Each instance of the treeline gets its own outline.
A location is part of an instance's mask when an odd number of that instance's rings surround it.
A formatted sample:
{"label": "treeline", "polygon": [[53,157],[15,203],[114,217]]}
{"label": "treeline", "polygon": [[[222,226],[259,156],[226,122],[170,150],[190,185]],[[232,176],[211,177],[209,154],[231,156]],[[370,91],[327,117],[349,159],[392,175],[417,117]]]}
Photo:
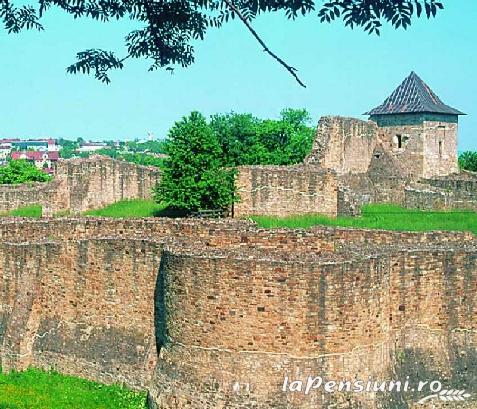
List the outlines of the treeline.
{"label": "treeline", "polygon": [[176,210],[191,211],[211,209],[227,209],[237,198],[234,185],[235,166],[244,165],[289,165],[301,162],[310,150],[313,142],[314,129],[308,125],[312,119],[305,109],[286,109],[281,112],[279,120],[261,120],[249,114],[238,114],[234,113],[213,115],[209,121],[199,112],[194,112],[174,124],[164,144],[165,152],[168,156],[165,160],[161,181],[154,192],[156,201]]}
{"label": "treeline", "polygon": [[164,163],[164,159],[160,157],[157,157],[151,154],[140,152],[132,153],[134,152],[124,152],[117,149],[111,148],[106,148],[95,151],[94,154],[104,155],[116,159],[122,160],[140,165],[162,167]]}
{"label": "treeline", "polygon": [[250,114],[240,114],[234,113],[212,115],[208,125],[215,134],[223,152],[225,164],[230,166],[245,165],[289,165],[301,162],[311,149],[314,138],[314,128],[310,126],[311,120],[309,113],[304,109],[283,109],[278,120],[266,119],[260,119]]}
{"label": "treeline", "polygon": [[164,152],[164,141],[158,141],[154,140],[141,142],[139,140],[131,141],[122,141],[118,142],[112,141],[106,141],[106,146],[102,149],[92,152],[77,152],[84,140],[81,137],[74,141],[65,139],[59,139],[60,151],[60,157],[67,159],[77,157],[86,158],[94,154],[100,154],[138,164],[150,166],[162,166],[162,160],[156,156]]}

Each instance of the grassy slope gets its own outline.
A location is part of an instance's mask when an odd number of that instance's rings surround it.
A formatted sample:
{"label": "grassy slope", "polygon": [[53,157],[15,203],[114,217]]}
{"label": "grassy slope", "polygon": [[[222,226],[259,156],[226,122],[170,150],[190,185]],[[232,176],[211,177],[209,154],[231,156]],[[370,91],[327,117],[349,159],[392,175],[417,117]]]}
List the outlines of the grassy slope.
{"label": "grassy slope", "polygon": [[29,217],[38,218],[42,216],[42,207],[39,205],[33,205],[31,206],[21,207],[17,209],[7,212],[0,214],[0,216],[10,216],[25,217]]}
{"label": "grassy slope", "polygon": [[96,209],[85,212],[85,215],[93,216],[112,217],[151,217],[159,215],[163,211],[164,207],[151,200],[137,199],[133,199],[131,200],[125,200],[117,202],[100,209]]}
{"label": "grassy slope", "polygon": [[319,215],[294,216],[290,217],[282,218],[263,216],[256,216],[252,217],[261,227],[270,228],[280,227],[299,228],[307,228],[314,225],[325,225],[364,228],[413,231],[444,230],[469,231],[477,234],[477,213],[464,211],[442,212],[436,212],[404,209],[394,205],[370,205],[363,208],[363,213],[361,217],[352,218],[350,217],[339,217],[335,219]]}
{"label": "grassy slope", "polygon": [[[415,231],[444,230],[473,231],[477,235],[477,213],[468,211],[437,212],[406,209],[393,205],[369,205],[364,207],[361,217],[339,217],[335,219],[320,215],[306,215],[281,218],[266,216],[255,216],[251,217],[262,227],[269,228],[279,227],[300,228],[307,228],[314,225],[325,225],[349,227]],[[179,216],[151,200],[137,199],[118,201],[104,208],[86,211],[84,215],[108,217],[130,217]],[[2,214],[2,216],[41,217],[42,210],[41,206],[27,206]]]}
{"label": "grassy slope", "polygon": [[103,409],[145,409],[146,393],[137,393],[116,385],[108,386],[73,377],[61,375],[53,372],[44,372],[33,368],[23,372],[13,372],[9,374],[0,374],[0,409]]}

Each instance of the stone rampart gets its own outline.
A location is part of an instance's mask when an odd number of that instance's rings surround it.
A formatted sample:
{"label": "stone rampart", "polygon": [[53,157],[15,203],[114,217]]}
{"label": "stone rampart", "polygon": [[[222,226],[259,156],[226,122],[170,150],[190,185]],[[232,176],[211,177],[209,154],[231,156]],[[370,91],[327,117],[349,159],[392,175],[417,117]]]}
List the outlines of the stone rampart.
{"label": "stone rampart", "polygon": [[234,217],[253,215],[264,215],[285,216],[310,213],[319,213],[331,216],[337,216],[337,177],[334,171],[321,169],[315,166],[246,166],[240,167],[236,181],[237,190],[241,200],[234,205]]}
{"label": "stone rampart", "polygon": [[[401,351],[416,351],[429,357],[436,357],[432,367],[444,380],[455,364],[452,350],[475,351],[477,323],[474,308],[477,298],[475,294],[477,249],[475,244],[468,246],[423,246],[408,248],[397,245],[385,246],[359,254],[362,248],[347,247],[333,253],[297,254],[279,251],[274,254],[250,251],[246,254],[232,251],[165,249],[162,265],[164,302],[160,301],[159,311],[164,311],[164,337],[151,393],[158,408],[243,408],[244,404],[256,408],[324,408],[333,403],[336,407],[359,407],[355,397],[351,397],[351,404],[340,394],[324,396],[320,393],[285,393],[282,389],[285,376],[305,382],[308,375],[321,376],[328,379],[379,379],[391,377]],[[468,367],[477,364],[469,355]],[[368,402],[365,407],[375,407],[376,402]]]}
{"label": "stone rampart", "polygon": [[[309,374],[333,377],[389,376],[404,351],[417,351],[427,357],[435,357],[431,367],[444,377],[460,363],[453,352],[476,351],[477,240],[471,233],[435,232],[418,233],[321,227],[305,230],[280,229],[272,230],[259,229],[252,223],[237,220],[211,221],[184,219],[129,219],[64,218],[47,220],[5,220],[0,223],[1,296],[0,311],[0,356],[2,369],[23,369],[30,365],[47,368],[104,382],[121,382],[136,388],[149,388],[151,404],[163,408],[326,408],[332,396],[308,395],[280,391],[285,375],[301,380]],[[347,407],[344,394],[335,394],[337,407]],[[465,363],[469,368],[477,364],[469,354]],[[363,407],[376,408],[374,398]]]}
{"label": "stone rampart", "polygon": [[151,198],[152,189],[159,180],[161,172],[156,168],[137,165],[101,156],[95,156],[88,159],[59,160],[53,182],[13,185],[0,185],[0,212],[4,212],[21,207],[38,204],[42,206],[44,215],[51,215],[58,212],[80,213],[87,210],[104,206],[123,199],[142,198]]}
{"label": "stone rampart", "polygon": [[1,244],[0,251],[2,283],[1,318],[1,364],[4,371],[25,369],[30,366],[48,369],[108,383],[117,382],[144,389],[148,386],[157,357],[155,350],[153,308],[150,301],[154,296],[155,280],[159,266],[161,246],[156,242],[127,239],[91,239],[65,242],[44,242],[20,244]]}
{"label": "stone rampart", "polygon": [[339,174],[356,173],[363,173],[367,171],[377,140],[377,125],[371,121],[362,121],[358,119],[335,116],[326,116],[321,118],[318,124],[317,131],[311,153],[305,158],[304,163],[322,167],[328,169],[332,169]]}
{"label": "stone rampart", "polygon": [[21,207],[40,204],[47,208],[65,208],[66,204],[63,197],[58,194],[59,191],[63,190],[63,186],[60,181],[56,180],[46,183],[39,182],[14,185],[0,185],[0,213]]}
{"label": "stone rampart", "polygon": [[101,207],[123,199],[142,198],[150,198],[152,194],[152,189],[159,180],[160,172],[158,168],[142,166],[105,157],[93,157],[89,159],[77,159],[59,162],[57,167],[56,176],[59,180],[65,180],[67,201],[67,209],[74,213],[79,213],[91,209]]}
{"label": "stone rampart", "polygon": [[477,211],[477,174],[467,173],[452,175],[445,178],[428,179],[422,180],[418,183],[412,184],[406,187],[405,194],[405,206],[412,208],[418,208],[428,210],[451,210],[456,209]]}

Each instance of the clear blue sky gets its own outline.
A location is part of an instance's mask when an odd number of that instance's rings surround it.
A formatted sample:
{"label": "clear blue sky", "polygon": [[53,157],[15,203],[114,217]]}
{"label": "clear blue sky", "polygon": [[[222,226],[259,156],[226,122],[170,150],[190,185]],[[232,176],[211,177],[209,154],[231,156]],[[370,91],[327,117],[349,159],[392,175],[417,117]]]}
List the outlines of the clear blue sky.
{"label": "clear blue sky", "polygon": [[50,10],[44,20],[45,32],[26,32],[19,35],[9,35],[0,31],[1,64],[0,137],[57,137],[94,139],[123,139],[144,138],[149,130],[157,137],[163,137],[174,122],[195,109],[207,115],[219,112],[250,112],[260,117],[277,117],[281,109],[287,107],[307,108],[316,123],[321,115],[334,114],[360,117],[363,112],[381,103],[411,70],[416,71],[446,103],[468,113],[461,120],[459,150],[477,149],[477,56],[475,52],[477,8],[477,0],[448,1],[446,7],[435,20],[417,19],[408,31],[386,28],[380,37],[370,36],[361,31],[344,28],[342,23],[321,24],[315,15],[289,22],[281,15],[262,16],[253,24],[274,51],[288,62],[298,68],[300,76],[307,85],[306,89],[299,87],[288,73],[265,53],[239,22],[231,23],[221,29],[210,30],[205,41],[197,43],[195,64],[187,69],[177,68],[173,76],[165,71],[147,72],[147,63],[136,61],[128,64],[125,69],[112,74],[112,84],[105,85],[88,76],[66,74],[65,67],[74,61],[75,53],[88,48],[103,48],[122,51],[124,34],[134,27],[129,21],[103,24],[87,20],[75,20],[62,12]]}

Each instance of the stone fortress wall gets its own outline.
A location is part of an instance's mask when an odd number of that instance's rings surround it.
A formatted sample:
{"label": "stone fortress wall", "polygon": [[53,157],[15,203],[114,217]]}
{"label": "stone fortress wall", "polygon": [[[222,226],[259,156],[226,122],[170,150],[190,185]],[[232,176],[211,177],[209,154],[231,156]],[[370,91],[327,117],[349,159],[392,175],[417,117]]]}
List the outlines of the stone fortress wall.
{"label": "stone fortress wall", "polygon": [[54,178],[51,182],[14,185],[0,185],[0,212],[4,212],[24,206],[40,204],[43,208],[44,215],[51,215],[58,212],[69,212],[75,214],[91,209],[101,207],[123,199],[134,198],[150,198],[152,189],[159,180],[160,172],[157,168],[137,165],[101,156],[94,156],[87,159],[59,160]]}
{"label": "stone fortress wall", "polygon": [[[302,164],[294,166],[252,166],[240,167],[236,185],[241,198],[235,207],[239,216],[258,214],[264,215],[285,216],[312,213],[318,213],[331,216],[348,215],[358,215],[363,205],[370,203],[392,203],[411,208],[447,210],[458,209],[477,210],[477,173],[459,172],[457,166],[457,124],[434,121],[405,125],[380,127],[374,122],[336,116],[322,118],[319,123],[312,150]],[[397,134],[404,138],[401,147],[397,147],[396,140]]]}
{"label": "stone fortress wall", "polygon": [[337,215],[338,209],[335,197],[338,190],[338,179],[336,172],[309,165],[299,165],[295,166],[240,166],[236,181],[241,199],[234,206],[234,217],[261,214],[280,216],[286,214],[292,202],[294,213],[299,214],[307,213],[311,209],[319,208],[322,213],[333,217]]}
{"label": "stone fortress wall", "polygon": [[[161,408],[324,408],[331,402],[341,407],[352,407],[344,394],[322,397],[321,393],[306,395],[280,391],[285,375],[302,380],[309,374],[350,379],[389,375],[404,350],[418,351],[429,359],[429,366],[445,377],[463,360],[472,369],[473,357],[464,353],[475,349],[477,320],[477,239],[470,233],[434,232],[414,233],[316,227],[308,230],[258,229],[254,224],[238,220],[208,221],[181,219],[105,219],[57,218],[34,220],[8,219],[0,223],[1,248],[0,357],[3,370],[23,369],[31,365],[107,382],[119,382],[150,391],[150,406]],[[371,399],[364,407],[374,408],[377,402]]]}

